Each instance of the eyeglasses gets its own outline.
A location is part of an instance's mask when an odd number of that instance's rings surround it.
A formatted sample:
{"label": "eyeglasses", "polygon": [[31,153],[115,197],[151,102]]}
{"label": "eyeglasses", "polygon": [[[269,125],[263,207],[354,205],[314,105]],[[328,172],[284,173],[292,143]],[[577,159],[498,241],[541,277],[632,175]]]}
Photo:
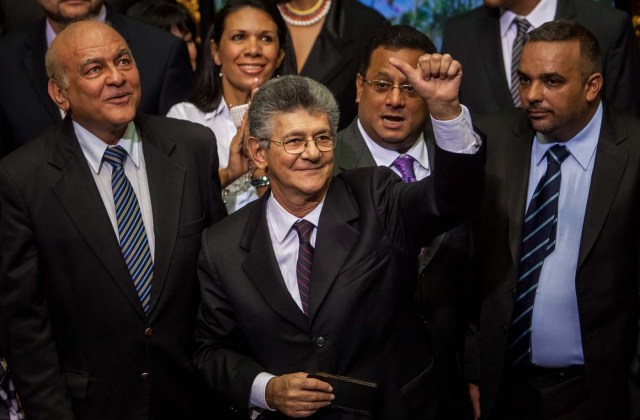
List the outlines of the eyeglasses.
{"label": "eyeglasses", "polygon": [[382,80],[373,80],[365,78],[361,76],[364,82],[368,83],[372,87],[376,93],[383,94],[387,94],[395,88],[399,88],[402,94],[408,97],[417,97],[418,95],[414,87],[410,84],[406,84],[396,85],[388,81]]}
{"label": "eyeglasses", "polygon": [[293,137],[280,141],[265,139],[267,141],[281,145],[287,153],[295,155],[301,154],[305,151],[309,141],[313,141],[320,152],[327,152],[333,150],[335,147],[336,143],[332,136],[325,134],[321,134],[310,139],[306,139],[298,137]]}

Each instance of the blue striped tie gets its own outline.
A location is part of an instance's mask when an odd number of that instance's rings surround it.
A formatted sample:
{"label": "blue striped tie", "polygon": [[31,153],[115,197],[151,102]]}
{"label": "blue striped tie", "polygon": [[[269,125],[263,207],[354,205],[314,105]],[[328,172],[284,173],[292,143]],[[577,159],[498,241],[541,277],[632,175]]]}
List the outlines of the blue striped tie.
{"label": "blue striped tie", "polygon": [[310,243],[311,235],[314,227],[313,223],[301,218],[293,226],[297,233],[299,238],[299,250],[296,268],[296,274],[301,301],[304,314],[308,315],[310,283],[314,249]]}
{"label": "blue striped tie", "polygon": [[153,263],[144,224],[136,195],[128,179],[125,174],[123,166],[128,153],[120,146],[111,148],[107,148],[104,155],[104,161],[108,163],[113,167],[112,174],[112,185],[118,228],[120,247],[145,313],[149,313],[151,284],[153,273]]}
{"label": "blue striped tie", "polygon": [[561,145],[555,145],[546,152],[547,166],[546,172],[538,184],[530,201],[524,220],[519,276],[511,326],[510,325],[507,354],[510,364],[514,366],[528,359],[530,352],[531,324],[533,308],[537,286],[544,259],[555,249],[556,231],[558,216],[558,205],[561,180],[561,164],[570,154],[567,148]]}

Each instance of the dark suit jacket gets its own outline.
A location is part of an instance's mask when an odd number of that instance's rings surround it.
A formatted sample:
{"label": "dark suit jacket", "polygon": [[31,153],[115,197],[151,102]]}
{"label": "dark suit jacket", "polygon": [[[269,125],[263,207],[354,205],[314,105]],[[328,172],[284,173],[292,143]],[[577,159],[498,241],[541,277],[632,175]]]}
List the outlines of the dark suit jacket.
{"label": "dark suit jacket", "polygon": [[[378,12],[356,0],[333,0],[330,11],[306,61],[300,75],[313,79],[327,86],[335,96],[340,108],[340,118],[339,129],[346,127],[355,117],[357,113],[356,96],[356,79],[361,58],[371,38],[384,26],[388,25],[388,21]],[[297,66],[292,41],[288,34],[285,58],[281,71],[285,74],[297,74]]]}
{"label": "dark suit jacket", "polygon": [[[368,168],[342,173],[332,179],[319,220],[310,292],[310,314],[308,320],[295,304],[284,284],[271,244],[265,214],[266,196],[233,214],[204,233],[199,269],[203,302],[198,317],[196,361],[213,389],[226,392],[239,407],[248,408],[251,384],[258,373],[265,371],[277,375],[300,371],[309,372],[324,371],[378,382],[381,388],[375,419],[421,419],[429,391],[432,360],[428,352],[427,337],[412,303],[416,280],[415,259],[421,245],[474,208],[481,192],[477,181],[482,178],[482,155],[456,155],[438,149],[435,153],[436,164],[444,170],[420,182],[405,184],[387,168]],[[325,408],[312,417],[318,419],[341,418],[340,413]]]}
{"label": "dark suit jacket", "polygon": [[[416,291],[416,300],[419,305],[421,321],[426,325],[430,338],[430,345],[434,360],[434,380],[438,394],[437,401],[428,418],[453,420],[471,417],[471,412],[466,383],[461,374],[461,367],[458,363],[462,356],[468,315],[471,245],[468,225],[464,223],[434,238],[421,253],[421,257],[417,260],[419,276]],[[334,173],[377,165],[359,130],[356,119],[345,129],[338,133],[338,140],[334,153]],[[433,133],[430,127],[424,131],[424,138],[428,150],[430,165],[433,169],[433,157],[435,150],[435,143]]]}
{"label": "dark suit jacket", "polygon": [[[640,215],[640,121],[606,108],[596,154],[580,247],[576,280],[576,289],[586,373],[590,394],[597,408],[594,415],[601,419],[629,419],[630,404],[637,415],[640,402],[640,372],[636,361],[635,372],[631,373],[632,361],[638,357],[637,346],[639,312],[638,281]],[[487,159],[485,197],[477,232],[478,244],[476,248],[481,265],[482,308],[479,319],[480,335],[469,355],[477,357],[470,361],[470,376],[479,376],[483,418],[489,418],[500,386],[517,280],[533,138],[534,134],[524,113],[516,109],[495,115],[485,120],[476,120],[477,127],[487,136]]]}
{"label": "dark suit jacket", "polygon": [[[60,111],[48,95],[47,88],[48,80],[45,67],[45,54],[47,49],[45,33],[45,24],[43,20],[23,30],[14,32],[0,39],[0,57],[12,57],[0,69],[0,157],[38,136],[61,119]],[[177,38],[156,28],[134,21],[107,8],[107,19],[126,41],[131,49],[140,73],[142,94],[139,111],[152,114],[165,115],[173,104],[183,100],[191,81],[192,75],[185,44]]]}
{"label": "dark suit jacket", "polygon": [[10,330],[7,358],[28,419],[84,419],[88,420],[201,418],[203,405],[211,400],[201,379],[196,376],[191,363],[194,346],[195,317],[200,298],[196,277],[196,264],[202,229],[225,215],[217,173],[218,163],[215,140],[210,130],[191,123],[141,114],[135,121],[141,134],[154,219],[155,251],[150,314],[145,316],[89,166],[79,146],[70,120],[66,119],[42,136],[0,161],[0,303],[8,318]]}
{"label": "dark suit jacket", "polygon": [[[461,82],[460,99],[474,115],[483,115],[500,110],[514,107],[504,68],[499,23],[500,9],[482,6],[462,15],[450,19],[445,23],[442,51],[448,53],[461,62],[465,71],[465,76]],[[599,42],[602,54],[602,64],[604,80],[604,97],[619,109],[640,112],[640,59],[636,38],[628,15],[607,5],[589,0],[558,0],[556,19],[569,19],[581,24],[593,33]]]}

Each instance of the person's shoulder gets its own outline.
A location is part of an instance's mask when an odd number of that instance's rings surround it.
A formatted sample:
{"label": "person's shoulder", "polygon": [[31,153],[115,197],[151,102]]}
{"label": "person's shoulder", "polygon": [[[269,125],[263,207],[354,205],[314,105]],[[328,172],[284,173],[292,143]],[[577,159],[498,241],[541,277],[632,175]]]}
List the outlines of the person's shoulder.
{"label": "person's shoulder", "polygon": [[26,182],[34,178],[34,175],[38,172],[54,158],[54,149],[60,145],[60,141],[66,142],[65,146],[72,148],[78,145],[72,133],[68,132],[69,126],[62,121],[49,128],[42,134],[3,157],[0,161],[0,165],[6,173],[14,179]]}
{"label": "person's shoulder", "polygon": [[140,130],[144,133],[150,131],[154,133],[161,133],[167,136],[180,138],[180,142],[205,142],[213,136],[213,132],[208,128],[200,124],[186,120],[143,113],[138,113],[135,120]]}
{"label": "person's shoulder", "polygon": [[19,29],[10,32],[0,37],[0,54],[6,58],[7,54],[11,54],[12,59],[20,59],[15,55],[29,46],[27,45],[40,41],[45,42],[37,38],[40,33],[44,36],[44,30],[42,29],[44,25],[42,21],[38,21]]}
{"label": "person's shoulder", "polygon": [[366,5],[356,0],[339,0],[339,4],[347,10],[353,13],[356,13],[363,18],[367,19],[377,20],[381,22],[386,22],[387,20],[382,14],[373,8]]}
{"label": "person's shoulder", "polygon": [[622,138],[632,140],[627,143],[637,149],[640,149],[640,117],[632,113],[626,111],[620,110],[609,104],[603,104],[604,110],[604,123],[611,127],[616,134],[616,138]]}
{"label": "person's shoulder", "polygon": [[[220,252],[225,252],[233,247],[229,241],[236,241],[233,243],[239,243],[249,225],[255,226],[261,223],[257,218],[262,218],[266,223],[266,219],[264,214],[266,197],[251,202],[215,223],[205,230],[205,239],[207,239],[210,247],[220,248]],[[256,233],[252,231],[252,236]],[[248,221],[252,221],[251,225]]]}
{"label": "person's shoulder", "polygon": [[176,104],[172,106],[167,114],[167,117],[179,119],[184,120],[197,121],[204,119],[205,113],[199,109],[196,105],[190,102],[185,101]]}

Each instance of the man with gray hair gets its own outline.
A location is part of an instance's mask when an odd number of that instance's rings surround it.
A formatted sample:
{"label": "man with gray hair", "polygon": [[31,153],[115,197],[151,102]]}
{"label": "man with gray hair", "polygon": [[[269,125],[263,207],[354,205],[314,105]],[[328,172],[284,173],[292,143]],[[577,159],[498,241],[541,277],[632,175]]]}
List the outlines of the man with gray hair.
{"label": "man with gray hair", "polygon": [[196,363],[213,390],[226,393],[241,411],[262,411],[261,418],[308,417],[323,419],[344,419],[367,415],[382,419],[413,420],[422,418],[429,407],[432,361],[428,354],[426,334],[411,303],[417,275],[415,257],[426,242],[477,208],[484,165],[479,140],[470,130],[471,125],[457,98],[462,66],[451,55],[423,55],[416,67],[391,57],[390,63],[402,71],[421,97],[428,103],[439,147],[434,151],[438,169],[433,176],[412,184],[402,183],[395,173],[383,167],[344,172],[332,179],[333,156],[339,112],[330,91],[319,83],[294,75],[271,80],[259,89],[250,106],[248,150],[256,167],[267,170],[271,191],[204,233],[199,265],[202,301],[198,316]]}

